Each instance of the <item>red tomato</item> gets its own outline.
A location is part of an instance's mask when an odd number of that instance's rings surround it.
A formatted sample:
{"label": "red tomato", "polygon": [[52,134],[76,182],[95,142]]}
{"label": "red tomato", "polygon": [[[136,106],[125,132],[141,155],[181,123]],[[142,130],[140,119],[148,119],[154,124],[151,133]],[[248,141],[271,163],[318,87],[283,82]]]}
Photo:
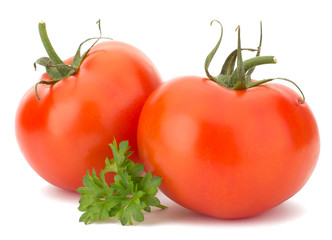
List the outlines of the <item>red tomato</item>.
{"label": "red tomato", "polygon": [[[139,161],[137,153],[136,134],[138,120],[143,104],[149,95],[161,82],[159,74],[149,59],[139,50],[127,44],[113,41],[105,41],[94,46],[82,63],[77,73],[60,81],[52,86],[38,84],[38,94],[41,100],[38,101],[33,87],[25,94],[19,105],[16,118],[16,133],[18,142],[24,156],[32,167],[39,175],[50,183],[64,189],[75,190],[82,185],[82,179],[88,169],[95,168],[97,172],[105,166],[105,159],[112,154],[108,145],[115,137],[118,141],[129,140],[132,150],[136,152],[131,157],[135,162]],[[45,73],[40,80],[52,81]],[[70,63],[72,58],[65,62]]]}
{"label": "red tomato", "polygon": [[161,190],[174,201],[191,210],[219,218],[242,218],[257,215],[285,201],[301,189],[307,181],[314,169],[318,158],[320,145],[318,128],[314,117],[307,103],[302,104],[298,103],[299,95],[288,87],[278,84],[270,83],[243,90],[230,90],[208,79],[197,77],[183,77],[164,83],[152,93],[144,105],[138,125],[138,148],[140,158],[151,172],[163,178]]}

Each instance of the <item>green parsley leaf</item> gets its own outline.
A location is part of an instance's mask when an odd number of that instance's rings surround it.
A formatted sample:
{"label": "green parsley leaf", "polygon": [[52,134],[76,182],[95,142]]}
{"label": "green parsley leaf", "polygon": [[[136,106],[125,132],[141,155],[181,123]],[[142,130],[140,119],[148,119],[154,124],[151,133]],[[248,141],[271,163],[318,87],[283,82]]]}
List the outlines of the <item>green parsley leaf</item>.
{"label": "green parsley leaf", "polygon": [[[155,196],[162,181],[160,177],[156,176],[152,176],[151,172],[146,173],[143,177],[144,168],[144,164],[136,164],[127,158],[134,152],[129,151],[130,147],[128,141],[123,141],[118,145],[115,139],[110,145],[114,159],[105,159],[105,167],[100,173],[99,178],[93,168],[91,176],[88,170],[87,175],[83,177],[83,187],[78,188],[77,192],[81,194],[78,210],[84,212],[78,220],[86,224],[101,220],[107,219],[114,217],[120,221],[122,225],[132,225],[133,221],[138,222],[144,221],[144,215],[142,211],[151,212],[151,205],[163,209],[168,207],[161,205],[159,199]],[[105,174],[110,172],[115,173],[114,182],[109,185],[105,179]]]}

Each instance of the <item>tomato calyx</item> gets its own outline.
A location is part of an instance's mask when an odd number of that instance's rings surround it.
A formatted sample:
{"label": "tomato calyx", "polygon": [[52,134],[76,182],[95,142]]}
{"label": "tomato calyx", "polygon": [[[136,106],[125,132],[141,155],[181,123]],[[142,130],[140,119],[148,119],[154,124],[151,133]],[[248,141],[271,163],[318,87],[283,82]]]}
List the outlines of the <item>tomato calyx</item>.
{"label": "tomato calyx", "polygon": [[[206,58],[205,63],[205,71],[208,78],[213,81],[227,88],[235,90],[242,90],[258,86],[265,83],[275,80],[283,80],[291,83],[298,89],[302,96],[302,99],[298,99],[298,103],[303,104],[305,101],[305,97],[302,91],[296,83],[286,78],[277,77],[275,78],[270,78],[258,81],[252,81],[251,76],[257,66],[267,64],[275,64],[278,62],[274,56],[260,56],[262,41],[262,22],[260,22],[260,40],[259,45],[257,49],[245,48],[241,48],[240,25],[234,30],[238,32],[238,45],[236,49],[227,57],[223,66],[220,74],[216,76],[213,76],[210,74],[208,69],[213,58],[220,46],[223,34],[223,28],[221,23],[217,20],[213,20],[210,24],[211,25],[215,22],[219,24],[221,28],[221,34],[219,39],[216,45]],[[256,56],[247,60],[243,61],[242,56],[242,52],[243,50],[256,52]],[[235,69],[235,63],[237,64],[236,69]]]}
{"label": "tomato calyx", "polygon": [[[113,40],[107,37],[102,37],[102,34],[100,24],[100,20],[97,21],[99,32],[99,37],[95,37],[89,38],[84,41],[80,44],[78,48],[71,64],[69,65],[64,63],[61,59],[57,54],[52,45],[47,34],[46,25],[44,21],[39,22],[39,34],[45,49],[49,57],[42,57],[36,60],[34,64],[35,71],[37,67],[37,64],[45,67],[48,75],[53,81],[47,81],[41,80],[35,84],[35,92],[38,102],[40,99],[37,92],[37,86],[40,84],[52,85],[74,74],[78,71],[81,64],[93,46],[101,39],[106,39]],[[82,55],[81,50],[82,45],[91,40],[96,40]]]}

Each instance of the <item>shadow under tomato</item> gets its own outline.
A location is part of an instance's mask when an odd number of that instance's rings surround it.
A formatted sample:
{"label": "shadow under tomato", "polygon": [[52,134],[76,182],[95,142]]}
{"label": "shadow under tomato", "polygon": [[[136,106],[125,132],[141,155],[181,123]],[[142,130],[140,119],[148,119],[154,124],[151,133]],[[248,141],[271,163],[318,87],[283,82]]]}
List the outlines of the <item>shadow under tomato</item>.
{"label": "shadow under tomato", "polygon": [[302,206],[295,202],[290,200],[288,200],[280,205],[266,212],[254,217],[250,218],[235,220],[232,221],[237,222],[240,224],[253,225],[272,225],[285,222],[289,222],[295,220],[299,218],[305,214],[305,210]]}
{"label": "shadow under tomato", "polygon": [[41,188],[41,193],[47,198],[54,200],[70,203],[77,203],[78,205],[78,202],[81,196],[80,194],[74,191],[65,190],[49,184],[47,184]]}
{"label": "shadow under tomato", "polygon": [[[163,210],[152,206],[152,212],[148,213],[145,213],[145,220],[141,223],[134,223],[134,225],[146,226],[159,225],[178,225],[176,224],[186,225],[230,227],[255,226],[272,225],[293,221],[299,218],[305,214],[305,209],[297,203],[291,200],[289,200],[278,206],[264,213],[254,217],[249,218],[228,220],[215,218],[194,212],[179,205],[168,198],[163,193],[158,192],[157,196],[162,204],[167,206],[168,208]],[[43,195],[47,198],[58,201],[72,204],[78,206],[78,202],[81,196],[77,192],[60,189],[60,188],[48,184],[41,188],[42,195]],[[116,220],[112,218],[105,221],[97,221],[96,224],[121,224]]]}
{"label": "shadow under tomato", "polygon": [[188,210],[179,205],[163,196],[159,196],[161,203],[166,205],[169,209],[162,210],[154,208],[151,213],[145,214],[145,221],[139,225],[153,225],[176,224],[180,223],[184,225],[216,226],[234,227],[247,226],[251,226],[274,225],[282,223],[289,222],[295,220],[299,218],[305,214],[305,210],[302,206],[297,203],[293,201],[289,200],[278,206],[264,213],[254,217],[241,219],[234,219],[230,220],[214,218]]}

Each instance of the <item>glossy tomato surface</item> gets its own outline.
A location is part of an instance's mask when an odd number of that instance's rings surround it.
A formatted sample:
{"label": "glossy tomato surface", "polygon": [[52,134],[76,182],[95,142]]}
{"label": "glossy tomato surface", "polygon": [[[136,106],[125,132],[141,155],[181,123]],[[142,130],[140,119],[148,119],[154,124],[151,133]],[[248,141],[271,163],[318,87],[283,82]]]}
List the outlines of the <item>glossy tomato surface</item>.
{"label": "glossy tomato surface", "polygon": [[[93,47],[81,65],[78,73],[60,81],[52,86],[40,84],[38,86],[38,94],[41,101],[37,100],[33,86],[24,96],[18,107],[16,119],[16,132],[17,140],[24,156],[32,167],[39,175],[50,183],[64,189],[75,190],[82,185],[82,179],[88,169],[91,173],[92,168],[96,168],[97,174],[104,167],[106,157],[112,157],[109,145],[115,136],[117,141],[128,140],[134,153],[131,157],[135,162],[139,162],[136,143],[136,133],[139,115],[145,101],[154,88],[160,85],[161,81],[159,74],[149,59],[140,51],[136,48],[124,43],[112,41],[104,41]],[[51,81],[47,75],[43,73],[41,80]],[[67,64],[73,59],[68,59]]]}
{"label": "glossy tomato surface", "polygon": [[164,83],[150,95],[143,108],[138,127],[138,146],[140,158],[154,174],[163,178],[161,188],[162,192],[179,204],[194,211],[220,218],[242,218],[257,215],[287,200],[302,188],[314,170],[318,158],[320,146],[319,133],[315,119],[307,103],[298,104],[299,94],[287,87],[279,84],[271,83],[244,90],[232,90],[225,88],[210,80],[198,77],[183,77]]}

